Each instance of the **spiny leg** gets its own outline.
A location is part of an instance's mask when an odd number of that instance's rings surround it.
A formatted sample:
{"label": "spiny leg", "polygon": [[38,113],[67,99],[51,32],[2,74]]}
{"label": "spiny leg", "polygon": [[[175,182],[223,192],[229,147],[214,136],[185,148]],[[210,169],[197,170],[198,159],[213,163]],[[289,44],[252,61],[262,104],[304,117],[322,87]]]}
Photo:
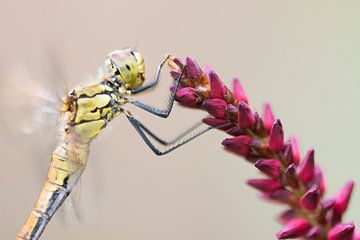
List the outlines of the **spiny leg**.
{"label": "spiny leg", "polygon": [[231,123],[223,124],[225,125],[215,126],[217,127],[210,126],[194,134],[187,137],[183,137],[179,139],[168,148],[164,150],[159,150],[151,141],[146,135],[145,132],[148,132],[142,128],[143,124],[140,123],[130,112],[123,109],[123,112],[125,112],[126,116],[132,125],[141,137],[143,140],[153,152],[157,155],[164,155],[178,148],[200,136],[205,133],[213,129],[222,128],[232,124]]}
{"label": "spiny leg", "polygon": [[163,145],[166,146],[173,144],[177,141],[184,137],[195,130],[196,129],[204,123],[201,121],[198,122],[186,130],[182,133],[177,136],[173,139],[169,141],[164,140],[159,137],[149,129],[142,123],[138,120],[139,125],[144,131],[145,132],[151,136],[154,140]]}
{"label": "spiny leg", "polygon": [[[167,107],[163,110],[141,102],[137,100],[128,99],[129,102],[138,107],[155,115],[163,118],[167,118],[169,115],[172,109],[175,100],[176,92],[178,91],[180,84],[180,80],[181,80],[186,69],[186,67],[185,66],[182,72],[182,73],[175,82],[175,87],[171,93],[168,99]],[[159,77],[161,67],[162,68],[164,61],[159,67],[155,79],[157,78],[158,79]]]}

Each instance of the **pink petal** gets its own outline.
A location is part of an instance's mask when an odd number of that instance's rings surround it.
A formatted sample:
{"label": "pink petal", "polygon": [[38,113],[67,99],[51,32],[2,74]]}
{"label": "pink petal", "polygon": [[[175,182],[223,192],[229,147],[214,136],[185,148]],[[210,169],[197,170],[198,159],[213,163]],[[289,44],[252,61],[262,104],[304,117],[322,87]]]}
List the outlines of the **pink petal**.
{"label": "pink petal", "polygon": [[274,159],[260,159],[255,163],[255,167],[256,167],[262,172],[268,176],[272,178],[277,178],[280,176],[281,170],[281,164],[278,160]]}
{"label": "pink petal", "polygon": [[245,135],[241,135],[243,136],[240,136],[232,138],[226,138],[222,143],[227,149],[240,155],[245,157],[250,153],[250,149],[249,144],[252,140],[251,138]]}
{"label": "pink petal", "polygon": [[248,105],[244,102],[239,102],[238,105],[239,112],[238,117],[238,123],[241,129],[250,129],[254,126],[255,122],[255,119],[253,113]]}
{"label": "pink petal", "polygon": [[299,164],[300,160],[300,153],[298,141],[296,137],[294,135],[292,138],[291,136],[290,142],[291,140],[291,145],[293,158],[293,162],[297,165]]}
{"label": "pink petal", "polygon": [[281,150],[284,146],[284,134],[281,122],[279,121],[281,120],[276,120],[276,121],[272,128],[269,138],[269,148],[273,151],[277,152]]}
{"label": "pink petal", "polygon": [[307,184],[308,183],[313,180],[314,176],[315,167],[314,160],[314,149],[310,149],[307,154],[303,160],[299,171],[299,176],[303,183]]}
{"label": "pink petal", "polygon": [[300,199],[299,201],[301,206],[306,209],[310,211],[312,211],[316,209],[319,203],[320,197],[320,193],[318,189],[314,188],[308,190]]}
{"label": "pink petal", "polygon": [[226,90],[221,80],[217,74],[213,71],[210,71],[209,75],[210,79],[210,87],[211,93],[210,91],[211,98],[224,98],[224,97],[226,94]]}
{"label": "pink petal", "polygon": [[263,116],[264,126],[268,133],[270,133],[273,126],[275,122],[275,118],[272,111],[271,106],[269,103],[265,103],[264,105],[264,109]]}
{"label": "pink petal", "polygon": [[310,226],[306,220],[301,218],[297,218],[299,219],[294,219],[288,222],[288,223],[283,229],[279,231],[276,235],[278,238],[279,239],[284,239],[301,237],[302,236],[309,230]]}
{"label": "pink petal", "polygon": [[188,77],[190,80],[194,80],[199,78],[201,74],[200,70],[198,66],[194,61],[194,60],[188,57],[187,59],[186,57],[186,64]]}
{"label": "pink petal", "polygon": [[208,99],[203,102],[202,106],[206,111],[207,109],[208,113],[216,118],[225,118],[225,111],[227,107],[227,103],[222,99],[216,98],[212,99]]}
{"label": "pink petal", "polygon": [[334,214],[339,215],[343,214],[347,209],[351,196],[354,186],[354,182],[352,181],[350,181],[345,184],[345,185],[340,191],[337,195],[336,200],[334,207]]}
{"label": "pink petal", "polygon": [[244,90],[238,78],[234,78],[236,79],[233,79],[233,95],[236,100],[240,102],[240,101],[243,102],[248,103],[248,99]]}
{"label": "pink petal", "polygon": [[278,189],[282,187],[281,181],[280,183],[279,181],[272,179],[251,179],[247,181],[247,184],[259,190],[266,192],[273,191]]}
{"label": "pink petal", "polygon": [[189,87],[185,87],[180,89],[179,89],[176,94],[176,100],[180,103],[190,107],[195,107],[197,104],[197,96],[194,89]]}
{"label": "pink petal", "polygon": [[356,226],[352,223],[341,223],[343,224],[338,224],[336,225],[329,231],[328,236],[328,240],[352,240],[353,235],[355,227]]}

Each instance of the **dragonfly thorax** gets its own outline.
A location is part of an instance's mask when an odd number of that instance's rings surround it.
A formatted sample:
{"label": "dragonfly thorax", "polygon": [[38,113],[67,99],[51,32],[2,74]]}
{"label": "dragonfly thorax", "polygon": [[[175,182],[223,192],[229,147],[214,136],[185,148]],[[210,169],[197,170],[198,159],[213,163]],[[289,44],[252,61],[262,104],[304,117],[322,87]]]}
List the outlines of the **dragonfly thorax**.
{"label": "dragonfly thorax", "polygon": [[138,89],[143,83],[145,79],[145,71],[144,58],[140,53],[136,51],[132,51],[132,50],[128,48],[121,50],[116,50],[110,53],[107,58],[105,64],[106,69],[109,75],[109,79],[112,81],[115,86],[123,87],[128,90]]}

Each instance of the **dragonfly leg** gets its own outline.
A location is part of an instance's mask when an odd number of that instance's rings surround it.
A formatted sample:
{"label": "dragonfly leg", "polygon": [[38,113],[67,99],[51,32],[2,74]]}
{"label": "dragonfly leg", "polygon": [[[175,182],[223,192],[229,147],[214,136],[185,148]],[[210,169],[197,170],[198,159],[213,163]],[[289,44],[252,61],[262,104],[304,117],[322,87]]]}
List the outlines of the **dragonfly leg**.
{"label": "dragonfly leg", "polygon": [[159,156],[164,155],[182,146],[198,137],[207,132],[213,129],[220,128],[222,128],[231,124],[232,123],[229,123],[215,127],[211,126],[206,127],[206,128],[187,137],[182,136],[179,138],[177,138],[175,142],[169,144],[163,144],[167,146],[168,147],[163,150],[161,150],[154,145],[151,141],[146,135],[145,133],[147,133],[153,137],[155,135],[157,139],[162,141],[165,142],[158,137],[149,130],[146,128],[147,130],[144,129],[144,125],[138,120],[129,112],[125,110],[122,110],[125,112],[126,116],[139,135],[140,135],[143,140],[154,153]]}
{"label": "dragonfly leg", "polygon": [[160,76],[161,71],[164,65],[167,61],[169,59],[170,55],[167,55],[165,59],[163,61],[158,67],[154,77],[153,80],[136,89],[131,90],[130,93],[133,94],[137,94],[147,90],[148,89],[154,87],[158,83]]}
{"label": "dragonfly leg", "polygon": [[[172,109],[175,100],[176,92],[178,91],[180,84],[180,79],[181,81],[183,75],[186,68],[185,67],[182,73],[175,82],[175,87],[169,96],[167,105],[165,109],[159,109],[150,105],[141,102],[137,100],[128,99],[129,102],[138,107],[155,115],[163,118],[167,118],[169,115]],[[159,78],[160,70],[164,61],[159,67],[157,73],[155,77],[156,80],[153,82],[157,82]]]}
{"label": "dragonfly leg", "polygon": [[143,124],[139,121],[138,122],[139,126],[141,127],[144,132],[145,132],[154,139],[154,140],[163,145],[166,146],[173,144],[177,141],[184,137],[195,130],[204,123],[201,121],[198,122],[180,134],[171,140],[167,141],[168,140],[164,140],[159,137]]}

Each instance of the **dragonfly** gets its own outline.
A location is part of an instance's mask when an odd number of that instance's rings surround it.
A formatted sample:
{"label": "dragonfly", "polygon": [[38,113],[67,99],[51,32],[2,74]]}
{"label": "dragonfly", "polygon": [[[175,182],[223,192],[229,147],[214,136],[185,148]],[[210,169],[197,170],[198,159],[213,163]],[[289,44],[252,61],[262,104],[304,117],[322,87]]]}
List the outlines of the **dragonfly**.
{"label": "dragonfly", "polygon": [[[182,73],[175,81],[175,85],[169,96],[166,107],[162,109],[155,107],[132,98],[131,96],[141,93],[155,87],[158,83],[165,63],[171,63],[172,57],[168,54],[157,68],[153,79],[145,84],[145,63],[143,55],[138,51],[127,48],[120,50],[115,50],[108,55],[105,61],[105,70],[103,76],[100,76],[98,82],[78,87],[70,91],[63,102],[61,108],[60,134],[58,145],[52,154],[47,176],[37,200],[28,218],[15,239],[20,240],[38,240],[51,219],[67,198],[80,178],[86,166],[91,142],[112,120],[121,115],[125,116],[148,147],[158,156],[164,155],[178,148],[214,128],[220,128],[225,126],[208,126],[200,131],[194,132],[199,123],[188,129],[170,141],[166,141],[159,137],[123,106],[127,104],[131,104],[156,116],[166,119],[171,113],[180,82],[187,68],[183,69]],[[154,142],[164,145],[164,149],[158,148]]]}

